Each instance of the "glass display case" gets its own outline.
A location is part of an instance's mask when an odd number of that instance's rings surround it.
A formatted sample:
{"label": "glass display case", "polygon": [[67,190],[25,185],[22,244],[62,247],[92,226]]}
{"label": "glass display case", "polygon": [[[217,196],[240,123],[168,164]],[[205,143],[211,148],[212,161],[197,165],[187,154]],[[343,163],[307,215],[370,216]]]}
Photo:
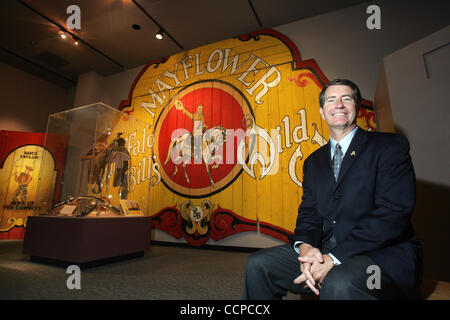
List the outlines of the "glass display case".
{"label": "glass display case", "polygon": [[42,162],[39,179],[34,215],[71,216],[81,217],[144,216],[149,216],[150,181],[146,176],[152,157],[152,135],[151,126],[147,123],[102,103],[98,103],[49,115],[44,148],[49,149],[58,148],[62,135],[66,137],[64,168],[60,180],[56,184],[44,183],[49,179],[48,173],[53,171],[54,165],[51,160]]}

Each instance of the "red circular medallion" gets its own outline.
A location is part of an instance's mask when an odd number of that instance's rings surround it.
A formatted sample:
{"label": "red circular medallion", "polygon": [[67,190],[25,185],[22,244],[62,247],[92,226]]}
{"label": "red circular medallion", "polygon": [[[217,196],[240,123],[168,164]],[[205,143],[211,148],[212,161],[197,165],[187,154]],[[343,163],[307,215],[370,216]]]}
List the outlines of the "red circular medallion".
{"label": "red circular medallion", "polygon": [[250,106],[244,95],[234,87],[226,82],[215,80],[208,80],[195,83],[178,92],[163,109],[157,121],[155,128],[155,138],[157,142],[155,153],[160,164],[162,180],[169,189],[182,196],[194,198],[206,197],[222,190],[232,183],[242,171],[242,167],[237,163],[237,152],[239,143],[245,138],[245,126],[244,115],[253,114]]}

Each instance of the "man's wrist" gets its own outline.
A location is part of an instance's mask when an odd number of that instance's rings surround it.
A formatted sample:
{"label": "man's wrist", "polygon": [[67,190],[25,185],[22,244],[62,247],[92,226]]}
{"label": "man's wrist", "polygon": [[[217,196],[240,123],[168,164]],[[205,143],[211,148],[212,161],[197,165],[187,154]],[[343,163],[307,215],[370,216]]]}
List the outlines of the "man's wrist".
{"label": "man's wrist", "polygon": [[333,267],[335,265],[332,259],[328,254],[325,254],[323,255],[324,263],[330,267]]}
{"label": "man's wrist", "polygon": [[325,255],[327,256],[332,260],[330,261],[334,264],[332,265],[340,265],[341,263],[335,256],[330,253]]}
{"label": "man's wrist", "polygon": [[303,249],[304,252],[306,249],[313,247],[312,246],[306,243],[301,243],[298,247],[298,252],[301,257],[301,253]]}

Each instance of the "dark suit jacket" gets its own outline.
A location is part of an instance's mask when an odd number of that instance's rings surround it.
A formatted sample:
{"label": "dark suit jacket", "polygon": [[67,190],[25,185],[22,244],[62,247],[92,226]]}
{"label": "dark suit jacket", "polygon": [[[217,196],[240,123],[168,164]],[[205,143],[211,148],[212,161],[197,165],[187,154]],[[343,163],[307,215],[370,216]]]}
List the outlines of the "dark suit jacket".
{"label": "dark suit jacket", "polygon": [[331,166],[330,147],[329,143],[312,153],[304,162],[303,196],[299,211],[295,232],[290,238],[291,242],[302,241],[319,248],[334,235],[336,246],[329,252],[342,262],[356,255],[367,255],[410,297],[417,295],[423,270],[421,241],[415,237],[410,220],[415,204],[415,176],[409,152],[409,143],[404,136],[390,133],[366,132],[359,127],[344,157],[337,182],[334,181]]}

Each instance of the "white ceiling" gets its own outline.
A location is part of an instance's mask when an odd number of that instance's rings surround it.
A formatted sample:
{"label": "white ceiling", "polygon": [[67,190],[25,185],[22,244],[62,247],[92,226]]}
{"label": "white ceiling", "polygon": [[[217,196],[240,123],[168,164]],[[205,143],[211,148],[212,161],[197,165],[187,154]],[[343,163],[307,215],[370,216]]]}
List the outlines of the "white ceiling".
{"label": "white ceiling", "polygon": [[[69,88],[76,85],[78,75],[90,71],[94,71],[104,76],[109,75],[209,43],[215,42],[262,29],[276,27],[287,23],[366,2],[365,0],[175,0],[0,0],[0,60],[63,87]],[[69,30],[65,21],[71,16],[65,12],[70,5],[77,5],[81,12],[81,30]],[[61,39],[58,33],[61,26],[80,39],[77,47],[71,39]],[[157,40],[154,36],[160,25],[166,32],[163,40]],[[141,29],[137,30],[132,28],[133,23],[139,25]]]}

